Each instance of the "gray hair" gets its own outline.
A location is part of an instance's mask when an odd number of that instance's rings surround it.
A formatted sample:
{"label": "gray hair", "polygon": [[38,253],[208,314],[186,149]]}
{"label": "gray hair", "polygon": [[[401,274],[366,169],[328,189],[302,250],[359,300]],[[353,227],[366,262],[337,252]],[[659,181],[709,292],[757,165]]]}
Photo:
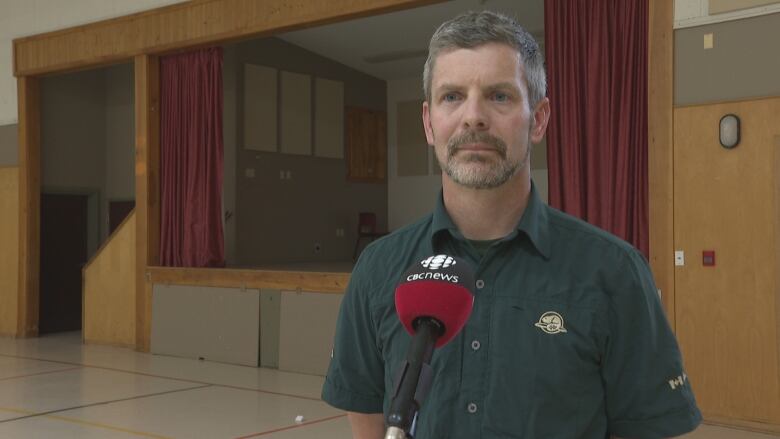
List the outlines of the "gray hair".
{"label": "gray hair", "polygon": [[429,46],[428,57],[425,63],[423,74],[423,90],[425,94],[426,101],[431,102],[431,94],[432,74],[436,59],[442,51],[458,48],[473,48],[489,43],[503,43],[517,50],[524,65],[524,69],[529,95],[529,103],[532,109],[546,94],[546,77],[543,57],[538,44],[530,33],[523,28],[512,18],[499,13],[488,11],[468,12],[442,24],[432,36]]}

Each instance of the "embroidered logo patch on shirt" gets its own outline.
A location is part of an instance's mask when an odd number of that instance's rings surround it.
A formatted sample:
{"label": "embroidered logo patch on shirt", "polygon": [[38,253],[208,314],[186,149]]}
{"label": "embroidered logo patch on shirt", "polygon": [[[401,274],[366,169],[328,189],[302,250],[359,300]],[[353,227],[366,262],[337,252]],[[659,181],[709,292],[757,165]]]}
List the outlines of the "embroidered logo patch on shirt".
{"label": "embroidered logo patch on shirt", "polygon": [[547,334],[551,334],[566,333],[567,331],[564,326],[564,322],[563,318],[558,312],[548,311],[543,314],[540,318],[538,322],[533,325],[539,328]]}
{"label": "embroidered logo patch on shirt", "polygon": [[682,375],[680,375],[675,378],[668,380],[668,384],[669,384],[672,390],[675,390],[679,388],[679,387],[683,387],[687,382],[688,378],[686,374],[682,372]]}

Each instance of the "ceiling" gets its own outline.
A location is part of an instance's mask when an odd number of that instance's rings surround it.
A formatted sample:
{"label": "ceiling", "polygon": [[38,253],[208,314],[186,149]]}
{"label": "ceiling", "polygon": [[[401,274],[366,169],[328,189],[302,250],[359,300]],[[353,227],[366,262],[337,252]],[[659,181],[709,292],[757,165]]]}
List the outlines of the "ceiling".
{"label": "ceiling", "polygon": [[387,80],[420,77],[427,54],[427,48],[430,37],[441,23],[463,12],[486,9],[502,12],[513,17],[542,43],[543,34],[544,0],[451,0],[439,4],[348,21],[276,35],[284,40],[373,76]]}

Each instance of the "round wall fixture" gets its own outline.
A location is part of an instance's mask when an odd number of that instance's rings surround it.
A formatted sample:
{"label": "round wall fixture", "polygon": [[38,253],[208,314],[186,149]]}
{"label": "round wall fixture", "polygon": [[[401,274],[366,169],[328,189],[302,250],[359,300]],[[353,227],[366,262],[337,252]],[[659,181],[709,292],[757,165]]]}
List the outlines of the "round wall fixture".
{"label": "round wall fixture", "polygon": [[719,137],[720,143],[724,148],[731,149],[736,147],[740,141],[740,118],[734,114],[727,114],[720,119],[719,128]]}

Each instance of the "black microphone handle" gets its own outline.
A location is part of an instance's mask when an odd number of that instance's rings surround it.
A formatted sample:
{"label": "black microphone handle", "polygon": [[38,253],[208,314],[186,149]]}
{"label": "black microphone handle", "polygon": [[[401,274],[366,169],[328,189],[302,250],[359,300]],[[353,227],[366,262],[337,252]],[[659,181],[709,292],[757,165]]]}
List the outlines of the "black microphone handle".
{"label": "black microphone handle", "polygon": [[430,365],[436,340],[442,335],[444,327],[436,319],[428,317],[422,317],[415,321],[415,332],[407,352],[406,359],[397,372],[394,390],[389,412],[386,419],[388,427],[397,427],[410,434],[416,416],[430,389],[433,378],[433,371]]}

